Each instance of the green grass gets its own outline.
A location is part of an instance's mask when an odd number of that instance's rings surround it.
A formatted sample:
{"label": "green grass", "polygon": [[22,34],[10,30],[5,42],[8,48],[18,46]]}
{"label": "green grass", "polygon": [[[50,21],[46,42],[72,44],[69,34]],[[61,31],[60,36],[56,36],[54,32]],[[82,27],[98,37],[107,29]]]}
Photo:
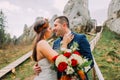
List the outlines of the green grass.
{"label": "green grass", "polygon": [[[25,80],[25,78],[28,77],[33,76],[34,78],[34,73],[32,68],[35,63],[30,59],[27,60],[15,69],[15,73],[11,73],[11,72],[7,74],[7,75],[2,78],[4,80]],[[31,77],[30,79],[26,79],[27,80],[32,80]]]}
{"label": "green grass", "polygon": [[1,65],[0,65],[0,69],[6,66],[10,63],[14,61],[22,56],[31,50],[32,46],[33,45],[20,45],[12,46],[14,45],[10,45],[5,48],[6,49],[0,50],[0,64],[3,64]]}
{"label": "green grass", "polygon": [[94,51],[93,49],[93,54],[98,65],[99,66],[102,73],[105,79],[106,80],[119,80],[120,78],[120,35],[115,34],[117,33],[112,32],[107,28],[105,27],[102,34],[101,38],[95,47]]}
{"label": "green grass", "polygon": [[[12,62],[16,60],[31,50],[32,46],[33,45],[15,45],[17,46],[12,45],[8,45],[5,49],[1,50],[0,51],[0,69],[1,69],[6,66]],[[34,62],[29,59],[23,63],[18,67],[14,70],[16,70],[15,74],[14,74],[10,72],[5,76],[4,76],[2,80],[14,80],[18,78],[18,80],[24,80],[24,78],[33,73],[32,68]]]}

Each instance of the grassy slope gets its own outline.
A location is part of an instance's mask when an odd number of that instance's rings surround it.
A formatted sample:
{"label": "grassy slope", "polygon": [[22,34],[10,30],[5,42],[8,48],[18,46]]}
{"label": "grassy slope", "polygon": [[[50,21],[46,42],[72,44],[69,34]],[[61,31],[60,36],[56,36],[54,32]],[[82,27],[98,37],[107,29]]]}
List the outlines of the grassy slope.
{"label": "grassy slope", "polygon": [[97,63],[100,68],[105,79],[106,80],[119,80],[120,78],[120,35],[115,34],[115,33],[110,31],[109,29],[105,28],[103,31],[101,38],[97,44],[93,52],[95,59]]}
{"label": "grassy slope", "polygon": [[[96,47],[93,52],[95,58],[97,63],[100,68],[105,79],[106,80],[119,80],[120,78],[120,48],[119,50],[120,44],[120,36],[115,34],[116,33],[111,32],[106,28],[105,28],[102,34],[101,38],[97,44]],[[16,70],[15,74],[11,73],[10,73],[6,76],[5,76],[4,80],[16,80],[14,79],[21,80],[33,80],[33,76],[34,77],[32,66],[33,68],[34,62],[30,60],[32,59],[28,59],[28,60],[23,63],[23,64],[16,68]]]}
{"label": "grassy slope", "polygon": [[3,64],[1,65],[0,65],[0,69],[4,67],[10,63],[14,61],[25,54],[31,50],[32,46],[33,45],[19,45],[17,46],[11,45],[7,46],[5,49],[1,50],[0,51],[0,64]]}
{"label": "grassy slope", "polygon": [[[11,46],[7,46],[6,49],[2,50],[0,50],[0,69],[6,66],[10,63],[14,61],[28,52],[32,49],[32,45],[21,45],[15,46],[9,45]],[[31,59],[29,59],[23,63],[18,67],[15,69],[15,73],[11,73],[11,72],[7,75],[3,77],[3,80],[16,80],[14,79],[20,80],[24,80],[26,76],[27,78],[31,73],[33,76],[33,72],[32,67],[34,64],[33,60],[32,62]]]}

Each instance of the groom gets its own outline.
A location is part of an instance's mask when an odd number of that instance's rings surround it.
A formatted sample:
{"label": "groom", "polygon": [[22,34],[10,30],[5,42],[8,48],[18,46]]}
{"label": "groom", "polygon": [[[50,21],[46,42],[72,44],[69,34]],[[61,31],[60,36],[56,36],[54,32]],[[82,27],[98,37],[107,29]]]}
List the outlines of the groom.
{"label": "groom", "polygon": [[[85,35],[81,34],[79,34],[72,32],[71,31],[69,28],[69,21],[67,17],[65,16],[60,16],[56,18],[55,18],[54,22],[54,26],[53,30],[54,30],[56,36],[60,36],[60,38],[58,38],[55,42],[54,40],[53,49],[55,50],[59,50],[60,48],[60,44],[62,40],[62,36],[63,38],[64,34],[68,34],[72,33],[74,35],[74,39],[68,44],[67,48],[71,48],[69,47],[74,43],[72,42],[77,42],[79,46],[78,49],[79,47],[79,51],[83,57],[87,58],[88,60],[92,60],[92,62],[89,69],[87,70],[85,74],[87,79],[88,80],[87,73],[93,66],[94,65],[93,58],[91,52],[90,46],[88,41],[87,40]],[[39,67],[36,65],[34,65],[34,71],[37,73],[41,72],[40,71],[40,67]],[[60,80],[61,75],[62,74],[58,72],[57,75]]]}

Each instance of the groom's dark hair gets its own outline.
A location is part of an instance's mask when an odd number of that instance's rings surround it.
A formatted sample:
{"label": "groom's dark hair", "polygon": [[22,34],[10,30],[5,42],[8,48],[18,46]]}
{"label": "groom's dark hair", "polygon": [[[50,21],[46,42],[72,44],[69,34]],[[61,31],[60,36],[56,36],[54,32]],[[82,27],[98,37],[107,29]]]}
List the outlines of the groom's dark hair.
{"label": "groom's dark hair", "polygon": [[67,17],[65,16],[59,16],[55,18],[54,21],[57,19],[59,19],[59,23],[63,24],[65,22],[66,23],[68,28],[69,28],[69,21]]}

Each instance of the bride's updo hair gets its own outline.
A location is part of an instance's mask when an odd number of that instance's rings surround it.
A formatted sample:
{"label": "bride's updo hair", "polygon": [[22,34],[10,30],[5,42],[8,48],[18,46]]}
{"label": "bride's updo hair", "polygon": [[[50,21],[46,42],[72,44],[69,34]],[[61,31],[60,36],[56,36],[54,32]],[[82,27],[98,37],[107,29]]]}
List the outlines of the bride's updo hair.
{"label": "bride's updo hair", "polygon": [[36,46],[38,42],[44,38],[44,35],[47,30],[48,26],[49,28],[49,23],[47,19],[41,18],[42,19],[37,19],[33,26],[34,30],[36,33],[36,40],[34,46],[33,52],[32,56],[34,61],[37,61],[37,55]]}
{"label": "bride's updo hair", "polygon": [[49,24],[47,19],[41,19],[43,20],[39,19],[41,20],[36,20],[36,22],[34,24],[34,31],[38,34],[43,30],[47,28],[48,26],[49,28]]}

